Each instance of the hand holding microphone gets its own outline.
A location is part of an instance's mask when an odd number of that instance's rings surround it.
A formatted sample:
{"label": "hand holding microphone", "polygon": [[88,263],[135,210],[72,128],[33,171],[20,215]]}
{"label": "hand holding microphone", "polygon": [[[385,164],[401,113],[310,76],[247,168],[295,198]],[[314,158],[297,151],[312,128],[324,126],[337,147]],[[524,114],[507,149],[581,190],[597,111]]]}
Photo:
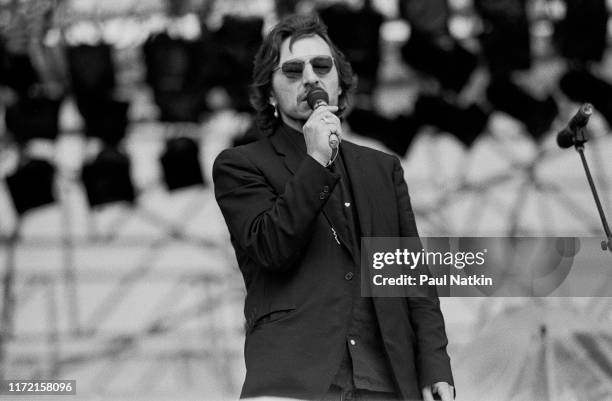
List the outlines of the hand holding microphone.
{"label": "hand holding microphone", "polygon": [[[315,87],[307,93],[307,97],[306,99],[309,106],[314,110],[322,106],[327,106],[329,101],[329,97],[326,91],[321,88]],[[340,140],[338,136],[338,132],[335,131],[330,133],[329,138],[329,146],[333,149],[337,148],[339,144]]]}
{"label": "hand holding microphone", "polygon": [[306,101],[313,111],[303,128],[308,153],[323,165],[328,166],[334,162],[338,154],[341,132],[341,124],[340,119],[333,113],[338,110],[338,106],[328,106],[329,97],[326,91],[319,87],[315,87],[308,92],[306,96]]}

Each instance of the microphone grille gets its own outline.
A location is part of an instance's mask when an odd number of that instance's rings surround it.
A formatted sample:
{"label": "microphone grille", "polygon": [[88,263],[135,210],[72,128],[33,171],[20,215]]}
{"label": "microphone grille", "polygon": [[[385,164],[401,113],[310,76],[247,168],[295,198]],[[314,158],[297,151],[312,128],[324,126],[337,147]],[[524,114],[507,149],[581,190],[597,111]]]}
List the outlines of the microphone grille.
{"label": "microphone grille", "polygon": [[557,143],[559,147],[564,149],[570,147],[574,145],[574,138],[573,134],[569,129],[565,129],[558,133],[557,138]]}
{"label": "microphone grille", "polygon": [[308,92],[306,98],[308,105],[313,109],[314,109],[318,101],[322,100],[323,101],[327,104],[329,101],[329,97],[327,93],[324,89],[317,87],[315,87]]}

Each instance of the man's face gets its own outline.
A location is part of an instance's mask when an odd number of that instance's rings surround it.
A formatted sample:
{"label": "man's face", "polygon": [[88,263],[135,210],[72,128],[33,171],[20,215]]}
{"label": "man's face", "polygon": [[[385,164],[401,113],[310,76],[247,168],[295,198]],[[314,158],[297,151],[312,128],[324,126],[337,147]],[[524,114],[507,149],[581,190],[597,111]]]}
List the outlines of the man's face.
{"label": "man's face", "polygon": [[280,68],[273,72],[271,98],[276,102],[279,114],[286,124],[301,131],[303,125],[312,112],[306,101],[306,95],[312,87],[321,87],[329,94],[329,105],[337,105],[340,92],[338,72],[334,63],[328,73],[322,73],[322,69],[318,67],[317,62],[312,59],[318,56],[332,57],[331,49],[320,36],[316,35],[301,38],[295,41],[292,47],[289,46],[290,38],[285,39],[281,46],[280,58],[278,68],[288,61],[300,61],[305,62],[302,74],[292,74],[288,77]]}

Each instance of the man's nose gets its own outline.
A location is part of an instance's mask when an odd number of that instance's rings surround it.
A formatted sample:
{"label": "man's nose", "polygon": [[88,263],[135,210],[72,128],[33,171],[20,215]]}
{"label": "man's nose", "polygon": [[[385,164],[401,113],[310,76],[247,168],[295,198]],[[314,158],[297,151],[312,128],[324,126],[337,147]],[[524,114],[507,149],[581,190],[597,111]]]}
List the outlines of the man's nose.
{"label": "man's nose", "polygon": [[305,85],[317,85],[319,82],[319,77],[314,71],[310,63],[306,63],[304,67],[303,73],[303,77],[302,77],[304,86]]}

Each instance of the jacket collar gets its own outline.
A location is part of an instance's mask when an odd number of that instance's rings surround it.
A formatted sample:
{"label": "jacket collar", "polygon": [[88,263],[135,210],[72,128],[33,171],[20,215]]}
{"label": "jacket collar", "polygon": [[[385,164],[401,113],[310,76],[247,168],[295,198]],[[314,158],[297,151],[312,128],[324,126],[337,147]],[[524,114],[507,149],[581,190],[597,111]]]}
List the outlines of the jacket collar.
{"label": "jacket collar", "polygon": [[[305,148],[305,144],[302,133],[293,129],[285,124],[281,124],[270,137],[270,140],[276,152],[283,157],[284,164],[293,175],[306,155]],[[304,145],[303,149],[297,144],[300,140]]]}

